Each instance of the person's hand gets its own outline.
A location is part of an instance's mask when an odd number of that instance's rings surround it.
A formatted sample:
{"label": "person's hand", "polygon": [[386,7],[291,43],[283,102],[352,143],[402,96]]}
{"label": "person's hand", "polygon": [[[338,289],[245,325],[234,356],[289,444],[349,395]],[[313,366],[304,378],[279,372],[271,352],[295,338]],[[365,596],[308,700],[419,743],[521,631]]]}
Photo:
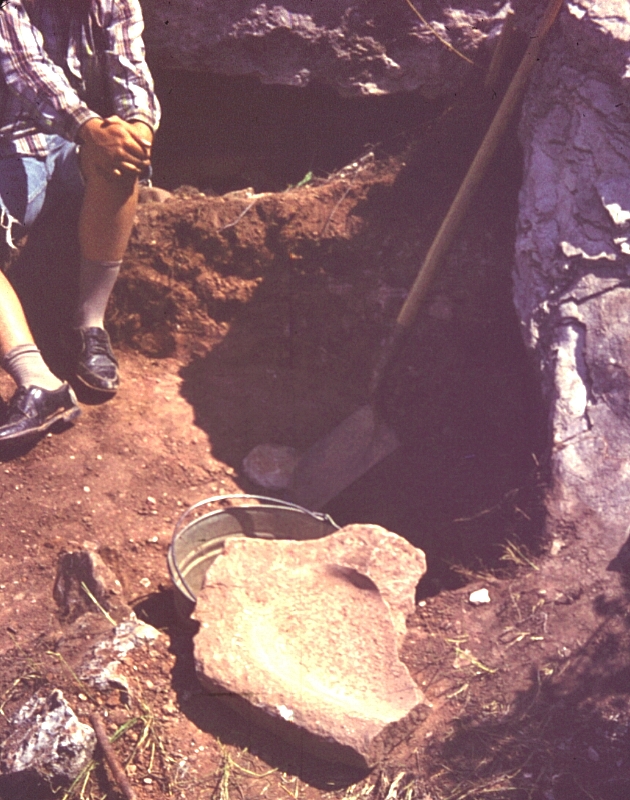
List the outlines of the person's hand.
{"label": "person's hand", "polygon": [[82,126],[79,132],[79,138],[86,152],[85,155],[99,173],[107,179],[114,180],[123,176],[137,176],[145,172],[150,163],[150,157],[152,130],[142,122],[127,122],[116,116],[112,116],[105,119],[95,118],[90,120]]}

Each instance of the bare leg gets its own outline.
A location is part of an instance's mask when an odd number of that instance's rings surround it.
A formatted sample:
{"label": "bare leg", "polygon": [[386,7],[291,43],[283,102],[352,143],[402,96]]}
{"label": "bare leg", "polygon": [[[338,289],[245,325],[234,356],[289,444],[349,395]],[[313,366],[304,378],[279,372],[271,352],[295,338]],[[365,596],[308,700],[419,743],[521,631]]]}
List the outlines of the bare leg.
{"label": "bare leg", "polygon": [[21,304],[11,284],[0,270],[0,357],[4,357],[7,353],[15,347],[22,344],[32,344],[34,340],[25,317]]}
{"label": "bare leg", "polygon": [[81,168],[86,181],[85,194],[79,220],[79,240],[82,258],[92,261],[103,261],[112,262],[121,260],[126,249],[133,225],[137,205],[138,185],[136,177],[132,175],[124,175],[114,180],[103,177],[82,151]]}
{"label": "bare leg", "polygon": [[137,205],[138,183],[135,175],[127,173],[105,177],[92,160],[89,149],[81,149],[81,166],[86,185],[79,221],[79,239],[81,254],[78,303],[74,320],[78,350],[76,376],[93,390],[113,395],[119,386],[118,365],[107,333],[104,328],[104,318],[108,300],[116,280],[133,225]]}

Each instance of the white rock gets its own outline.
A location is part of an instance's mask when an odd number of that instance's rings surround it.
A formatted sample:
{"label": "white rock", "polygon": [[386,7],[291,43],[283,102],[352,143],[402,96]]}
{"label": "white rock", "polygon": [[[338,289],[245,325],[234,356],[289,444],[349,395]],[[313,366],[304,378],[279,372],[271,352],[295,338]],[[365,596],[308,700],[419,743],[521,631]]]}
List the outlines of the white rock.
{"label": "white rock", "polygon": [[33,697],[22,707],[13,720],[13,732],[3,744],[1,764],[3,773],[33,772],[44,778],[72,781],[91,759],[96,741],[93,729],[79,721],[60,690],[56,689],[46,697]]}
{"label": "white rock", "polygon": [[473,605],[481,605],[486,604],[492,602],[488,591],[485,587],[474,591],[470,594],[469,598],[469,602]]}

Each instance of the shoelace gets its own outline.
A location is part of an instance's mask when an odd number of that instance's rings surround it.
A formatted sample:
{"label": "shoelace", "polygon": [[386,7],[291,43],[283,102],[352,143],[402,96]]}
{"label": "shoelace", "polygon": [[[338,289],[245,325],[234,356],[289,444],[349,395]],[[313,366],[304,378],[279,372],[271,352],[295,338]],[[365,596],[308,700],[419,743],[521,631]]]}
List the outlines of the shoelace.
{"label": "shoelace", "polygon": [[109,346],[109,343],[106,337],[107,336],[104,331],[105,335],[97,334],[85,338],[85,348],[87,356],[107,356],[108,358],[113,360],[114,357]]}

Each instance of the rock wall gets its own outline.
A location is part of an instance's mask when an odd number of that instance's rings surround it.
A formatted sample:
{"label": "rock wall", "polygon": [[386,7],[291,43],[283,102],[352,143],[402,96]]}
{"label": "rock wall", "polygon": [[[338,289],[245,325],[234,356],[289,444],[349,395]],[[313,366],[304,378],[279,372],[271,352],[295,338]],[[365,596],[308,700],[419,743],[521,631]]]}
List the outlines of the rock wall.
{"label": "rock wall", "polygon": [[404,0],[319,0],[287,0],[276,4],[246,0],[203,0],[143,0],[146,29],[145,39],[152,66],[210,72],[221,74],[258,76],[263,82],[299,86],[315,82],[331,85],[347,96],[381,94],[419,89],[429,98],[455,91],[472,66],[438,39],[435,33],[471,60],[486,40],[497,37],[510,4],[501,0],[469,0],[465,2],[415,2],[433,31],[413,12]]}
{"label": "rock wall", "polygon": [[550,532],[557,538],[556,550],[573,535],[581,541],[586,557],[598,562],[615,558],[627,537],[630,490],[630,5],[624,0],[579,0],[567,4],[550,40],[542,66],[531,83],[522,114],[520,132],[524,153],[524,180],[520,196],[514,292],[526,342],[535,353],[550,411],[551,445],[551,483],[548,502]]}

